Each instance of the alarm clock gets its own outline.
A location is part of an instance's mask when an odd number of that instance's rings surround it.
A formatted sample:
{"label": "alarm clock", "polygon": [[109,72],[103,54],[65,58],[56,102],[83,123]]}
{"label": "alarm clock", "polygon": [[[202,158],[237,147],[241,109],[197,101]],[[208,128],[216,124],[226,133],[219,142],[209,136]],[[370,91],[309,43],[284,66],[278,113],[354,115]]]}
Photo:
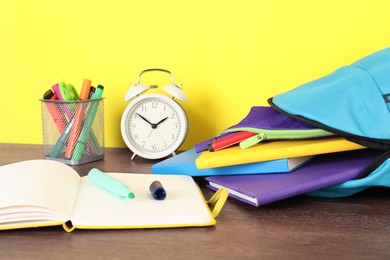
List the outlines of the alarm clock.
{"label": "alarm clock", "polygon": [[[133,153],[131,160],[137,155],[146,159],[158,159],[166,157],[169,155],[175,155],[175,151],[181,146],[187,136],[188,128],[188,121],[187,116],[183,108],[174,99],[178,99],[182,101],[186,101],[186,97],[181,87],[181,84],[175,85],[173,75],[169,70],[155,68],[141,71],[138,76],[138,82],[134,85],[130,83],[130,87],[125,96],[125,102],[131,101],[124,111],[121,120],[121,131],[122,137],[126,145]],[[145,92],[159,87],[155,85],[148,86],[141,84],[141,74],[148,72],[157,72],[169,73],[171,78],[171,83],[164,86],[163,89],[168,95],[153,93],[142,94]]]}

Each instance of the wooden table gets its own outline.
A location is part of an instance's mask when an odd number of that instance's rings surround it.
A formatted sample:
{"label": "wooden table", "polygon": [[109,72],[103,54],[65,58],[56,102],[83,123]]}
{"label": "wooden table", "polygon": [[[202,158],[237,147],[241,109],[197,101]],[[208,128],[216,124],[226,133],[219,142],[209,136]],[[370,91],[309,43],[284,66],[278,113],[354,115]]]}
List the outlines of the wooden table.
{"label": "wooden table", "polygon": [[[374,188],[348,198],[336,199],[313,198],[305,196],[299,196],[258,208],[243,203],[229,198],[217,219],[218,223],[214,227],[136,230],[78,230],[68,233],[57,227],[0,231],[0,259],[361,259],[390,259],[390,189],[382,188]],[[97,167],[105,171],[151,173],[150,166],[154,163],[138,158],[130,162],[131,153],[126,149],[105,148],[105,160],[73,167],[83,176],[92,168]],[[31,159],[42,159],[43,148],[39,145],[0,144],[0,165]],[[207,200],[214,193],[206,188],[203,178],[197,178],[198,182]]]}

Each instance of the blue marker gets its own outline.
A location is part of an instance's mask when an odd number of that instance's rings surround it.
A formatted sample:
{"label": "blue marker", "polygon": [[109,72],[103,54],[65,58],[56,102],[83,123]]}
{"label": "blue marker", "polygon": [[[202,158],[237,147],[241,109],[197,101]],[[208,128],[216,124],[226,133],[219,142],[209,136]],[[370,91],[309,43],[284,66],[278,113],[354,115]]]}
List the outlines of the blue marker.
{"label": "blue marker", "polygon": [[62,133],[56,143],[50,154],[50,157],[58,157],[60,153],[65,146],[69,135],[74,121],[74,117],[72,115],[72,118],[70,120]]}
{"label": "blue marker", "polygon": [[164,200],[166,198],[166,194],[167,195],[165,190],[159,181],[155,181],[150,185],[149,189],[154,199],[159,200]]}
{"label": "blue marker", "polygon": [[95,168],[94,168],[89,171],[88,176],[89,180],[90,180],[95,184],[100,187],[104,189],[121,198],[135,198],[134,193],[131,192],[126,184],[123,183],[110,176]]}

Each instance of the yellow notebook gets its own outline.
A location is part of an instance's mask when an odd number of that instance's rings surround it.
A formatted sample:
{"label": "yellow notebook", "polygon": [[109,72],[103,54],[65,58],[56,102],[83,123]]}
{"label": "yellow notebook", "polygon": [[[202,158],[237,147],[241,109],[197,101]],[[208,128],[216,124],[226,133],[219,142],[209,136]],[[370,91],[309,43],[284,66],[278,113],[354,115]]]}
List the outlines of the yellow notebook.
{"label": "yellow notebook", "polygon": [[[196,226],[210,226],[216,224],[216,218],[225,202],[228,195],[227,190],[218,190],[208,203],[214,206],[212,211],[204,198],[198,186],[190,176],[138,174],[124,173],[106,173],[127,185],[135,195],[133,199],[117,197],[92,183],[86,176],[82,177],[68,165],[59,162],[47,160],[31,160],[0,166],[0,230],[61,225],[66,231],[70,232],[77,228],[82,229],[160,228]],[[150,184],[156,180],[160,181],[167,193],[167,197],[163,200],[154,200],[149,190]]]}
{"label": "yellow notebook", "polygon": [[252,147],[245,149],[241,149],[238,145],[213,152],[205,151],[196,159],[196,165],[198,169],[216,168],[219,167],[266,161],[287,158],[291,158],[337,152],[360,149],[365,148],[365,147],[349,141],[341,137],[328,137],[322,138],[300,140],[288,140],[264,142],[258,144]]}

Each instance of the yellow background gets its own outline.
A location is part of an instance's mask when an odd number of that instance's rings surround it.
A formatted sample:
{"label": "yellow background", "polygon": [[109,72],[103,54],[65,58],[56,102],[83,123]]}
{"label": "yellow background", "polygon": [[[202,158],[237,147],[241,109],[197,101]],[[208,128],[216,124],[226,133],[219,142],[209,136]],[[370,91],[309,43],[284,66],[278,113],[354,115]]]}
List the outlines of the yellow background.
{"label": "yellow background", "polygon": [[[265,105],[270,97],[327,74],[340,67],[388,46],[390,42],[390,1],[328,0],[320,1],[306,0],[284,1],[246,0],[242,1],[202,0],[190,1],[112,0],[108,1],[56,0],[0,0],[0,61],[1,115],[0,142],[19,143],[42,143],[41,116],[39,97],[54,84],[63,79],[80,89],[84,78],[91,79],[93,85],[101,84],[105,86],[105,146],[110,147],[125,147],[120,134],[120,118],[127,104],[122,100],[130,82],[135,83],[140,70],[157,67],[172,71],[176,83],[182,83],[188,99],[186,103],[180,102],[187,112],[190,125],[188,137],[182,148],[189,149],[197,142],[201,141],[236,123],[246,115],[252,105]],[[169,84],[169,77],[158,73],[145,76],[146,83]]]}

